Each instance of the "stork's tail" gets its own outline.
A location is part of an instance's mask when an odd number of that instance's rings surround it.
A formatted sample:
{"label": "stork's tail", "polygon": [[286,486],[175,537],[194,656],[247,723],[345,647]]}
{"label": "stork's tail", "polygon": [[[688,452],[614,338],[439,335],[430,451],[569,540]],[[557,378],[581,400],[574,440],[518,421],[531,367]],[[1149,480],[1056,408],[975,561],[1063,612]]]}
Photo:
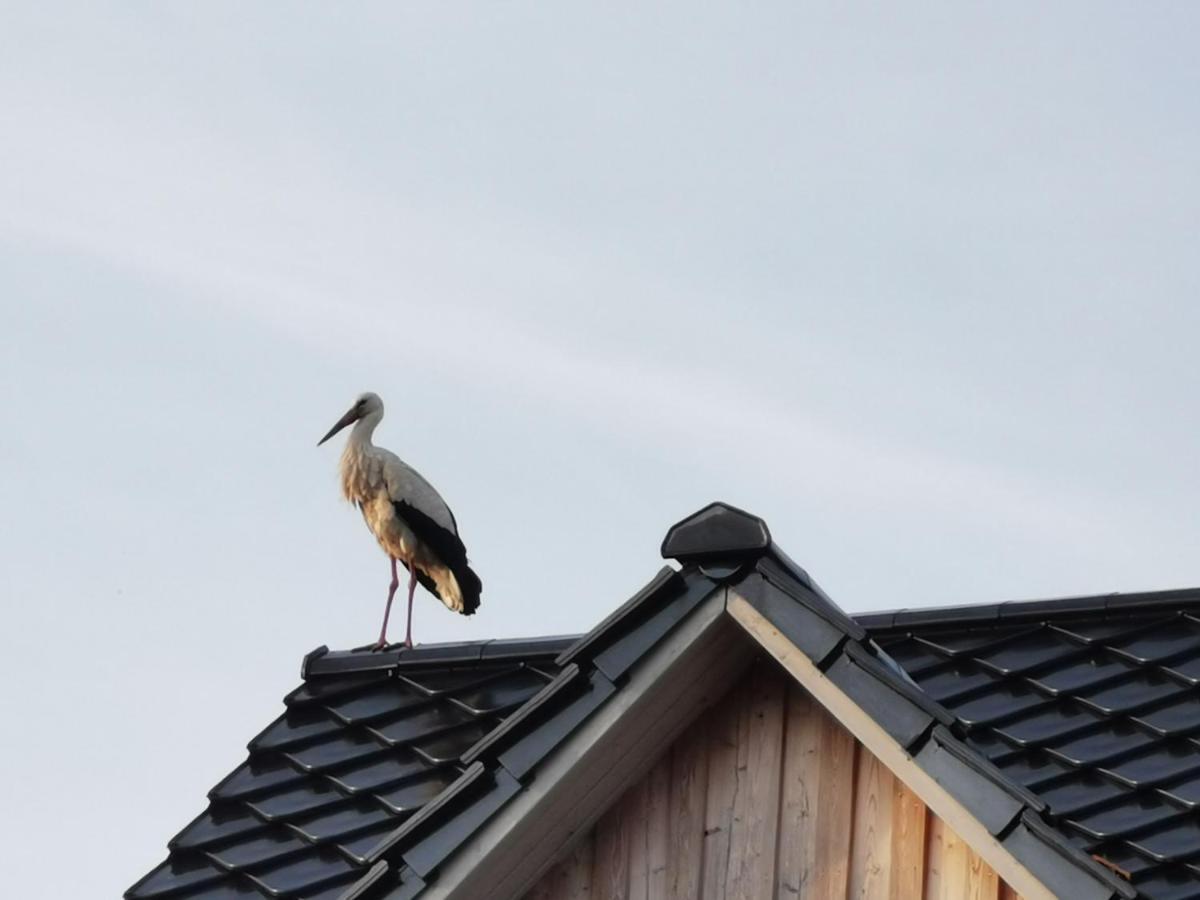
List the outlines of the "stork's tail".
{"label": "stork's tail", "polygon": [[482,583],[480,578],[468,565],[464,564],[453,572],[457,582],[462,600],[462,607],[459,611],[464,615],[471,615],[476,612],[480,604],[480,598],[482,590]]}

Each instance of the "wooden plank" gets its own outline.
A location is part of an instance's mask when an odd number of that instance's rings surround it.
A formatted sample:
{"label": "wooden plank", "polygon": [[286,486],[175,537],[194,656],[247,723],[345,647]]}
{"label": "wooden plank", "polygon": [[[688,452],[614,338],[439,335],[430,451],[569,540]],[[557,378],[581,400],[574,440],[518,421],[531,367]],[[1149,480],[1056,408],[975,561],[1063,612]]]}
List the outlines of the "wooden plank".
{"label": "wooden plank", "polygon": [[936,816],[931,815],[928,819],[926,830],[925,870],[924,895],[925,900],[940,900],[951,895],[945,894],[945,846],[947,830],[944,822]]}
{"label": "wooden plank", "polygon": [[823,710],[802,687],[794,682],[788,685],[782,769],[780,828],[783,839],[779,842],[776,869],[775,897],[779,900],[794,900],[806,894],[808,881],[814,869],[816,852],[816,820]]}
{"label": "wooden plank", "polygon": [[705,819],[708,773],[708,736],[715,714],[715,708],[684,732],[671,750],[670,835],[671,860],[668,873],[668,897],[672,900],[700,900],[705,836]]}
{"label": "wooden plank", "polygon": [[669,866],[673,855],[670,841],[671,783],[672,759],[669,750],[648,774],[647,827],[648,897],[652,900],[661,900],[668,895],[667,887]]}
{"label": "wooden plank", "polygon": [[921,799],[898,778],[893,778],[892,822],[891,839],[892,844],[891,857],[892,872],[889,896],[890,900],[912,900],[923,896],[926,865],[926,827],[928,811]]}
{"label": "wooden plank", "polygon": [[972,849],[968,846],[967,865],[967,890],[965,897],[971,900],[999,900],[999,889],[1000,881],[996,872]]}
{"label": "wooden plank", "polygon": [[940,875],[940,893],[937,900],[966,900],[969,877],[968,857],[970,850],[960,837],[943,822],[940,828],[941,844]]}
{"label": "wooden plank", "polygon": [[648,813],[648,795],[649,785],[648,778],[644,778],[628,791],[622,801],[622,827],[627,834],[628,856],[628,878],[627,897],[631,900],[649,900]]}
{"label": "wooden plank", "polygon": [[1000,885],[999,896],[1000,900],[1023,900],[1020,894],[1010,885],[1001,880]]}
{"label": "wooden plank", "polygon": [[629,832],[625,824],[625,805],[619,801],[599,819],[595,828],[595,844],[591,878],[592,896],[598,900],[628,900],[629,868]]}
{"label": "wooden plank", "polygon": [[873,900],[890,896],[892,868],[891,858],[893,845],[891,834],[893,822],[892,809],[895,779],[890,771],[868,750],[859,746],[855,777],[853,825],[850,872],[849,897]]}
{"label": "wooden plank", "polygon": [[555,900],[588,900],[592,897],[591,878],[594,850],[594,832],[591,832],[571,850],[570,854],[558,865],[552,880],[553,890],[551,897]]}
{"label": "wooden plank", "polygon": [[737,795],[740,734],[748,725],[747,681],[743,679],[718,706],[712,720],[709,739],[708,776],[704,835],[702,889],[704,900],[724,900],[730,858],[734,804]]}
{"label": "wooden plank", "polygon": [[742,731],[739,736],[738,772],[726,883],[725,896],[737,900],[760,900],[771,895],[775,879],[776,845],[779,821],[780,787],[786,687],[785,674],[769,661],[763,660],[755,666],[748,678],[748,693]]}
{"label": "wooden plank", "polygon": [[1014,886],[1029,900],[1056,900],[1054,894],[1019,860],[993,836],[957,799],[917,765],[879,724],[856,704],[744,598],[730,589],[727,611],[758,643],[778,661],[869,750],[916,792],[930,809],[970,843],[997,872],[999,876]]}
{"label": "wooden plank", "polygon": [[566,856],[555,864],[526,896],[524,900],[582,900],[590,897],[590,889],[593,837],[590,831]]}
{"label": "wooden plank", "polygon": [[816,844],[814,870],[809,880],[811,889],[804,900],[843,900],[847,897],[854,808],[854,771],[858,745],[851,734],[827,713],[822,713],[822,727],[816,825]]}

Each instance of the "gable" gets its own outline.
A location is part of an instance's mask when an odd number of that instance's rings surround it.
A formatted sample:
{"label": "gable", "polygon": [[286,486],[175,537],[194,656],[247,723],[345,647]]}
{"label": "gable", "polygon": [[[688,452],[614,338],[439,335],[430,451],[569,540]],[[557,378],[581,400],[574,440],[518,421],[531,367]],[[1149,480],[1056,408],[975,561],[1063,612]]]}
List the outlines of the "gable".
{"label": "gable", "polygon": [[[510,641],[328,653],[323,647],[305,659],[305,685],[289,697],[290,712],[252,743],[249,765],[214,791],[214,808],[173,841],[167,862],[129,890],[133,900],[224,900],[276,895],[294,900],[383,900],[519,898],[632,786],[637,785],[684,729],[729,690],[755,655],[772,657],[855,740],[853,752],[828,755],[849,761],[852,798],[872,795],[855,787],[870,771],[883,772],[927,805],[921,860],[938,860],[939,847],[967,845],[1028,898],[1184,900],[1189,882],[1177,865],[1161,879],[1133,877],[1109,856],[1093,856],[1063,831],[1055,806],[997,766],[970,736],[971,723],[942,703],[883,647],[903,658],[905,637],[892,631],[913,622],[909,613],[850,618],[772,542],[764,522],[716,503],[669,531],[663,553],[678,552],[681,568],[668,567],[581,639]],[[877,861],[907,859],[883,844],[856,842],[836,862],[828,849],[838,828],[815,828],[813,852],[830,862],[791,882],[781,870],[747,874],[739,848],[755,858],[759,838],[774,829],[776,866],[793,842],[781,837],[791,721],[784,703],[778,810],[721,851],[702,853],[698,874],[723,890],[731,875],[707,872],[713,865],[738,866],[737,884],[773,877],[784,890],[844,873],[846,891],[857,876],[886,871]],[[387,802],[376,789],[403,788],[416,769],[379,782],[373,761],[361,772],[357,752],[382,737],[387,746],[370,749],[425,760],[453,780],[382,821],[353,815],[361,807],[377,817]],[[483,668],[520,659],[521,694],[502,712],[454,695]],[[425,731],[406,742],[379,727],[426,706],[469,712],[476,725],[448,739]],[[733,815],[771,765],[750,765],[752,742],[707,739],[706,774],[719,750],[733,756]],[[423,695],[418,707],[373,708],[376,693],[410,695],[415,687]],[[974,624],[1022,615],[1006,608],[949,612]],[[314,832],[311,801],[333,816],[338,833]],[[705,844],[738,833],[736,818],[701,831]],[[921,890],[944,881],[946,868],[925,867]],[[820,815],[837,808],[837,796],[816,797]],[[241,803],[232,820],[216,810],[217,801]],[[851,839],[870,814],[860,818],[851,800]],[[448,667],[449,683],[430,683],[427,674]],[[705,816],[715,794],[705,774]],[[1193,849],[1183,846],[1179,862],[1188,870]],[[1102,615],[1121,602],[1099,597]],[[1043,616],[1046,604],[1032,604],[1030,615]],[[815,779],[830,792],[838,779]],[[314,747],[336,758],[313,760]],[[1156,608],[1175,597],[1144,600]],[[603,826],[594,838],[599,856]],[[752,736],[757,718],[745,719]],[[885,834],[878,822],[867,833]]]}
{"label": "gable", "polygon": [[778,898],[895,898],[899,900],[1010,900],[1018,896],[968,845],[786,673],[766,658],[760,658],[718,704],[702,715],[654,763],[647,775],[622,795],[525,896],[524,900],[671,898],[675,900],[710,900],[727,897]]}

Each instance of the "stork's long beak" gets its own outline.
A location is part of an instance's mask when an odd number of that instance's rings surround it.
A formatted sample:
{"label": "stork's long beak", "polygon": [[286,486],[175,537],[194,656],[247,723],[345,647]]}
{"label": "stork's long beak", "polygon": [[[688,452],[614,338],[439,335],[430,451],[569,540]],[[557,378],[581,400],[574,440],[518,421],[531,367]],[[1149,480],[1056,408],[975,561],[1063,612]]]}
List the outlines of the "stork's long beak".
{"label": "stork's long beak", "polygon": [[319,442],[317,446],[321,445],[327,441],[344,428],[361,418],[362,412],[360,407],[356,405],[349,410],[346,414],[341,417]]}

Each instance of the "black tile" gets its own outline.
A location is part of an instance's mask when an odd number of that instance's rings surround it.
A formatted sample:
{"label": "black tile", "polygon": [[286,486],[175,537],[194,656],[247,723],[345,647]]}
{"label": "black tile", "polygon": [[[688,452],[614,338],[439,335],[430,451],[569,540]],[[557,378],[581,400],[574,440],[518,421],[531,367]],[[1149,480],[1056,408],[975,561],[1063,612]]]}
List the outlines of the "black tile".
{"label": "black tile", "polygon": [[226,874],[203,857],[184,859],[172,857],[160,864],[128,891],[127,896],[136,900],[149,900],[189,890],[197,890],[204,886],[213,884],[227,878]]}
{"label": "black tile", "polygon": [[1039,707],[1044,707],[1055,702],[1020,681],[999,683],[995,689],[961,701],[950,708],[960,722],[971,728],[1002,722],[1028,712]]}
{"label": "black tile", "polygon": [[329,715],[321,708],[304,707],[284,714],[250,742],[251,751],[276,750],[291,747],[324,736],[338,732],[342,727],[340,723]]}
{"label": "black tile", "polygon": [[311,843],[324,842],[356,833],[361,830],[387,823],[399,824],[400,820],[372,798],[368,798],[332,808],[316,815],[294,820],[287,825]]}
{"label": "black tile", "polygon": [[505,664],[489,666],[478,665],[424,670],[409,670],[400,674],[399,680],[430,696],[439,696],[481,684],[491,680],[519,673],[523,667],[516,664]]}
{"label": "black tile", "polygon": [[237,870],[252,866],[256,866],[306,851],[309,845],[294,833],[283,826],[278,825],[250,840],[239,841],[226,846],[213,848],[207,851],[207,855],[217,864],[226,869]]}
{"label": "black tile", "polygon": [[959,630],[940,632],[923,632],[916,636],[917,642],[947,657],[974,656],[980,651],[997,648],[1010,643],[1013,639],[1034,633],[1038,629],[1025,626],[1012,626]]}
{"label": "black tile", "polygon": [[210,798],[228,800],[243,798],[264,793],[283,786],[300,782],[305,778],[304,774],[293,767],[283,757],[271,756],[257,756],[246,761],[210,791]]}
{"label": "black tile", "polygon": [[341,732],[330,738],[284,753],[291,763],[307,772],[318,771],[364,759],[387,752],[388,748],[368,735],[360,732]]}
{"label": "black tile", "polygon": [[335,700],[324,706],[334,716],[348,724],[368,722],[389,716],[409,708],[430,702],[429,698],[422,692],[393,678],[388,684],[375,687],[347,698]]}
{"label": "black tile", "polygon": [[1197,771],[1178,780],[1171,781],[1159,786],[1158,790],[1169,799],[1179,803],[1188,808],[1200,807],[1200,771]]}
{"label": "black tile", "polygon": [[338,843],[338,849],[354,863],[361,866],[369,865],[367,854],[378,846],[381,841],[394,830],[395,826],[377,826]]}
{"label": "black tile", "polygon": [[1157,865],[1154,861],[1136,852],[1124,842],[1119,841],[1096,848],[1093,854],[1120,870],[1117,874],[1136,880],[1140,879],[1143,875],[1156,869]]}
{"label": "black tile", "polygon": [[1089,690],[1078,695],[1079,700],[1108,715],[1127,713],[1168,699],[1181,693],[1184,689],[1179,683],[1153,671],[1142,671],[1102,687]]}
{"label": "black tile", "polygon": [[[222,881],[203,887],[197,892],[191,892],[181,895],[172,895],[172,900],[177,896],[181,900],[263,900],[263,894],[244,879],[234,874],[227,874]],[[306,896],[303,900],[310,900]]]}
{"label": "black tile", "polygon": [[428,765],[409,750],[398,750],[385,757],[343,769],[326,775],[339,789],[351,794],[357,794],[373,791],[408,778],[424,774]]}
{"label": "black tile", "polygon": [[948,664],[941,668],[929,670],[913,678],[935,701],[950,705],[996,683],[996,676],[979,668],[968,662]]}
{"label": "black tile", "polygon": [[[1064,777],[1074,774],[1076,770],[1051,757],[1043,751],[1032,751],[1021,753],[997,763],[997,767],[1007,776],[1011,778],[1019,784],[1036,792]],[[976,743],[969,739],[968,743]]]}
{"label": "black tile", "polygon": [[319,677],[310,679],[283,698],[287,706],[301,706],[329,700],[362,690],[376,684],[385,682],[391,677],[386,671],[350,675]]}
{"label": "black tile", "polygon": [[1135,721],[1162,735],[1184,735],[1200,730],[1200,698],[1194,693],[1186,693],[1173,698],[1168,702],[1149,710],[1142,712],[1135,716]]}
{"label": "black tile", "polygon": [[1044,691],[1055,694],[1076,694],[1090,688],[1095,688],[1135,670],[1135,665],[1125,660],[1101,652],[1084,657],[1071,659],[1052,666],[1044,672],[1040,672],[1030,678],[1032,683]]}
{"label": "black tile", "polygon": [[1152,662],[1166,660],[1189,652],[1200,651],[1200,629],[1195,628],[1195,623],[1187,617],[1181,616],[1133,636],[1112,641],[1108,644],[1113,650],[1140,662]]}
{"label": "black tile", "polygon": [[1174,674],[1192,686],[1200,684],[1200,652],[1180,659],[1174,660],[1163,665],[1165,670]]}
{"label": "black tile", "polygon": [[897,638],[885,639],[880,641],[881,648],[907,672],[911,675],[918,673],[944,662],[946,657],[932,650],[920,641],[908,636],[904,636]]}
{"label": "black tile", "polygon": [[1070,633],[1086,643],[1093,644],[1106,644],[1112,641],[1125,639],[1141,631],[1156,627],[1170,618],[1159,615],[1149,619],[1142,617],[1097,617],[1056,623],[1056,627]]}
{"label": "black tile", "polygon": [[1109,765],[1107,769],[1112,775],[1134,786],[1144,787],[1159,784],[1200,770],[1200,747],[1188,740],[1177,740],[1156,744],[1137,753],[1128,758]]}
{"label": "black tile", "polygon": [[1031,747],[1061,739],[1083,730],[1093,728],[1106,720],[1072,701],[1056,701],[996,727],[996,731],[1007,740],[1020,747]]}
{"label": "black tile", "polygon": [[361,874],[356,871],[354,875],[333,881],[323,887],[308,890],[304,892],[302,900],[342,900],[349,889],[358,883]]}
{"label": "black tile", "polygon": [[376,799],[396,814],[411,814],[430,802],[458,777],[458,771],[454,769],[439,769],[422,778],[407,782],[399,786],[375,795]]}
{"label": "black tile", "polygon": [[360,871],[333,848],[312,848],[304,855],[247,875],[259,887],[273,897],[284,897],[325,887],[331,883],[343,883]]}
{"label": "black tile", "polygon": [[1150,900],[1200,900],[1200,877],[1181,867],[1164,867],[1151,876],[1137,882],[1138,894]]}
{"label": "black tile", "polygon": [[1200,823],[1193,814],[1183,814],[1180,818],[1146,834],[1129,839],[1129,843],[1137,850],[1160,862],[1194,858],[1200,855]]}
{"label": "black tile", "polygon": [[472,689],[456,693],[453,697],[453,702],[475,715],[486,715],[516,708],[531,698],[548,683],[546,679],[531,670],[522,670],[509,676],[492,680]]}
{"label": "black tile", "polygon": [[313,780],[309,780],[285,791],[246,801],[247,805],[261,817],[270,820],[287,819],[318,810],[343,800],[344,796],[330,786]]}
{"label": "black tile", "polygon": [[389,745],[401,745],[436,735],[474,721],[474,717],[463,709],[449,703],[442,702],[437,704],[408,711],[398,716],[373,723],[366,727],[370,732]]}
{"label": "black tile", "polygon": [[431,765],[440,766],[455,762],[469,749],[493,729],[492,723],[486,722],[474,722],[453,731],[446,732],[433,738],[413,744],[411,748]]}
{"label": "black tile", "polygon": [[1074,766],[1092,766],[1104,764],[1127,754],[1131,755],[1157,741],[1157,737],[1146,733],[1132,725],[1121,721],[1057,743],[1046,748],[1047,752]]}
{"label": "black tile", "polygon": [[1106,805],[1118,798],[1132,796],[1132,788],[1117,782],[1106,779],[1089,770],[1071,776],[1039,791],[1038,795],[1046,804],[1052,814],[1058,816],[1071,816],[1098,806]]}
{"label": "black tile", "polygon": [[169,847],[183,849],[204,847],[219,842],[245,836],[264,829],[267,825],[256,817],[244,806],[238,803],[215,803],[171,840]]}
{"label": "black tile", "polygon": [[1176,817],[1179,813],[1179,809],[1151,793],[1132,797],[1127,801],[1077,817],[1069,817],[1069,823],[1096,841],[1125,836]]}
{"label": "black tile", "polygon": [[1006,675],[1032,671],[1049,666],[1064,659],[1082,656],[1085,652],[1077,643],[1070,641],[1048,629],[1040,629],[1024,636],[1017,640],[1008,641],[997,647],[976,652],[972,656],[978,664],[999,674]]}

